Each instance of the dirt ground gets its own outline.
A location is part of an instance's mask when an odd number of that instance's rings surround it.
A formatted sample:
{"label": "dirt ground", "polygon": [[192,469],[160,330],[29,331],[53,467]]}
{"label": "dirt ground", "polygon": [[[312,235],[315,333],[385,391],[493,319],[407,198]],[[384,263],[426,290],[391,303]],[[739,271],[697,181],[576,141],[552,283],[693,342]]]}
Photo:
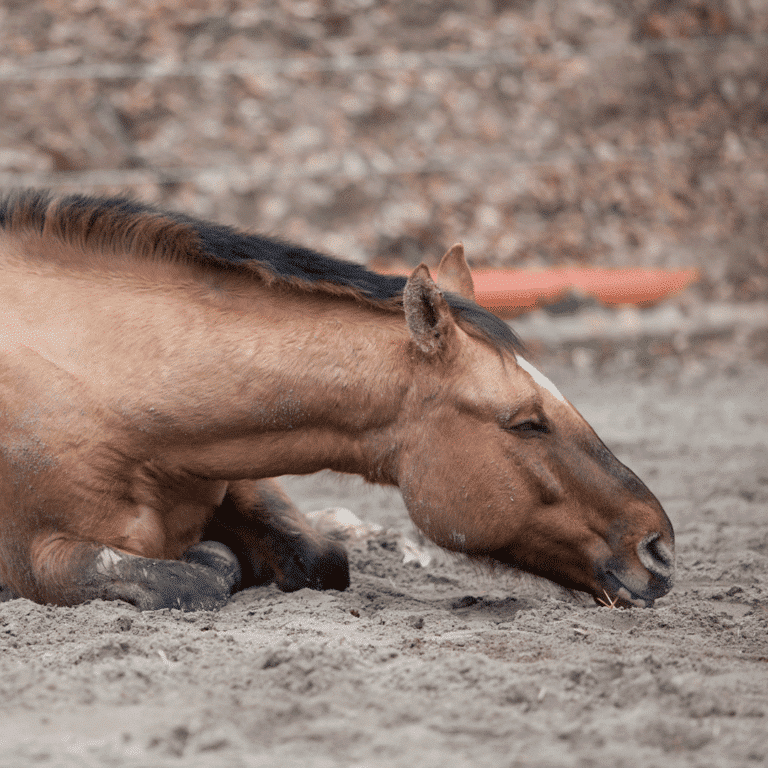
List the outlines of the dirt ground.
{"label": "dirt ground", "polygon": [[403,560],[404,537],[415,537],[397,494],[325,474],[285,480],[303,510],[343,505],[386,530],[350,543],[353,585],[345,593],[302,591],[288,595],[269,587],[243,591],[218,613],[138,612],[126,604],[98,602],[73,608],[44,607],[19,599],[0,604],[0,766],[228,766],[332,767],[339,766],[446,766],[729,766],[768,765],[768,412],[765,406],[766,367],[748,362],[722,366],[667,362],[638,379],[637,370],[607,369],[599,372],[547,369],[621,459],[633,467],[658,495],[676,526],[679,570],[675,589],[649,610],[598,607],[531,578],[488,574],[436,552],[427,567]]}

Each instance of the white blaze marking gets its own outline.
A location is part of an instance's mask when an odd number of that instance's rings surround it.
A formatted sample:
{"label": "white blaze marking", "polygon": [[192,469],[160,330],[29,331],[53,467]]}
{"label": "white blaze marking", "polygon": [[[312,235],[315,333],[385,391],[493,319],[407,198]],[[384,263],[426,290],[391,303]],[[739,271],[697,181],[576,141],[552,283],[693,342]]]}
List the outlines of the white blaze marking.
{"label": "white blaze marking", "polygon": [[517,356],[517,362],[520,367],[527,372],[533,378],[534,382],[551,393],[556,398],[562,402],[566,402],[564,397],[557,388],[548,378],[521,356]]}

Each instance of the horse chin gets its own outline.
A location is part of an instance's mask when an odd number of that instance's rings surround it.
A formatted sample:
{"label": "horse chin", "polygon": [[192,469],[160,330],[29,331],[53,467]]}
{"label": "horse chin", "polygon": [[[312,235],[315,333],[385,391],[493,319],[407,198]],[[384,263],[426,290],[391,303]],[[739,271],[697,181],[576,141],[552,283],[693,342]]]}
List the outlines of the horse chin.
{"label": "horse chin", "polygon": [[669,592],[669,586],[661,587],[648,584],[645,580],[625,574],[620,577],[610,570],[606,570],[600,577],[598,590],[592,594],[596,603],[612,607],[638,607],[643,608],[652,607],[656,599]]}
{"label": "horse chin", "polygon": [[652,607],[654,603],[654,599],[646,599],[641,597],[633,596],[631,592],[624,587],[620,587],[613,595],[609,594],[607,590],[603,590],[603,596],[593,594],[592,596],[596,604],[612,608],[614,607],[625,608],[638,607],[643,608]]}

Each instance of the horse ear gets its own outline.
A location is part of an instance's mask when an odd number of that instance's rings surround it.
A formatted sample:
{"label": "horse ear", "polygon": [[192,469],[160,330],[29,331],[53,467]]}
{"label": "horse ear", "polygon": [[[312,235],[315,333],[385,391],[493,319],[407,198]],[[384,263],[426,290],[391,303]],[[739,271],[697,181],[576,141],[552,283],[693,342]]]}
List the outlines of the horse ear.
{"label": "horse ear", "polygon": [[475,300],[474,287],[471,273],[465,258],[463,244],[457,243],[450,248],[442,258],[438,270],[437,283],[441,289],[453,292],[473,301]]}
{"label": "horse ear", "polygon": [[406,321],[412,338],[421,351],[428,355],[444,355],[451,351],[457,340],[456,325],[449,307],[441,292],[433,281],[426,265],[422,263],[414,271],[408,279],[404,289],[403,297]]}

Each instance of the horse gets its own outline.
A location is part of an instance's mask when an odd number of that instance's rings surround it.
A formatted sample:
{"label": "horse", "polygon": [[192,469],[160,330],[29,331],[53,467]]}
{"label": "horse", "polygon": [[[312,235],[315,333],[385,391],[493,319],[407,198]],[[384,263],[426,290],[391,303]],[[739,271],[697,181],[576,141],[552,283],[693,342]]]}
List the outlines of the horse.
{"label": "horse", "polygon": [[436,545],[498,568],[528,572],[612,605],[648,607],[672,587],[675,539],[669,518],[647,486],[612,454],[570,402],[525,356],[525,347],[507,324],[474,302],[472,278],[460,244],[446,251],[434,278],[423,263],[407,277],[389,276],[308,249],[152,207],[124,197],[101,198],[26,190],[7,194],[0,202],[0,580],[14,594],[44,604],[73,605],[94,599],[124,600],[140,609],[216,609],[236,590],[272,582],[287,593],[301,588],[344,590],[350,582],[347,552],[337,540],[317,532],[295,507],[274,478],[328,469],[399,488],[414,525]]}

